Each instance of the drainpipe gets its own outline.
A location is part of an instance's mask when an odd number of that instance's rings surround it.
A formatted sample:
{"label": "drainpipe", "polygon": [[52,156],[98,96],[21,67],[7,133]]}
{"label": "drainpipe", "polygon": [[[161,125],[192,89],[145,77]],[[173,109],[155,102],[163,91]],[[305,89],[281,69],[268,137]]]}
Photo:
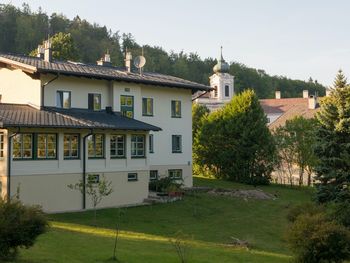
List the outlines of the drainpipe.
{"label": "drainpipe", "polygon": [[93,134],[92,128],[89,133],[83,137],[83,173],[82,177],[83,191],[82,190],[83,198],[83,210],[87,209],[86,208],[86,179],[85,181],[86,175],[86,157],[87,159],[86,152],[86,138]]}
{"label": "drainpipe", "polygon": [[48,81],[42,85],[41,86],[41,108],[44,108],[45,104],[44,106],[44,100],[45,102],[44,97],[45,91],[44,91],[45,89],[44,88],[49,84],[54,81],[58,79],[59,75],[58,73],[54,78]]}
{"label": "drainpipe", "polygon": [[18,128],[18,131],[12,134],[8,137],[8,141],[7,162],[8,160],[7,169],[7,201],[10,202],[11,198],[11,171],[12,151],[12,138],[18,134],[19,130]]}

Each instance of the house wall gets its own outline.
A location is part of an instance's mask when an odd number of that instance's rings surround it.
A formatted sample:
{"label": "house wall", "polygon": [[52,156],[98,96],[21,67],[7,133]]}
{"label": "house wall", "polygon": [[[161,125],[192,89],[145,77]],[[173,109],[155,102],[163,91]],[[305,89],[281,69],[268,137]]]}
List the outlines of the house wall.
{"label": "house wall", "polygon": [[40,107],[40,92],[41,94],[40,79],[34,79],[20,70],[16,69],[2,68],[0,66],[0,80],[1,84],[0,86],[1,102],[4,103],[32,104]]}
{"label": "house wall", "polygon": [[8,134],[7,130],[3,129],[0,129],[0,133],[3,133],[4,135],[4,146],[3,144],[4,150],[4,156],[2,157],[0,157],[0,196],[1,198],[5,198],[7,194],[7,166],[8,168],[7,159],[8,155],[7,153],[7,149],[8,145],[7,142],[8,142],[7,138]]}
{"label": "house wall", "polygon": [[268,119],[268,125],[272,124],[274,122],[281,116],[283,115],[280,113],[271,113],[266,115]]}
{"label": "house wall", "polygon": [[[44,96],[45,106],[56,107],[56,91],[71,91],[71,108],[88,108],[88,93],[94,93],[101,94],[101,108],[105,110],[105,107],[110,105],[109,100],[109,82],[104,80],[98,80],[94,79],[73,77],[64,76],[60,76],[56,79],[44,87]],[[41,75],[41,82],[44,83],[54,78],[55,76],[51,74]]]}
{"label": "house wall", "polygon": [[[149,161],[152,170],[158,170],[159,174],[167,175],[167,169],[182,169],[184,182],[186,186],[192,186],[192,108],[191,91],[183,89],[162,87],[158,86],[141,85],[119,82],[115,82],[113,89],[113,109],[120,112],[120,95],[134,96],[134,115],[135,119],[163,128],[157,132],[150,132],[154,137],[154,153],[149,153]],[[154,112],[153,116],[142,116],[142,98],[153,98],[153,108]],[[181,118],[171,118],[171,100],[181,100]],[[182,153],[172,153],[172,135],[182,135]]]}

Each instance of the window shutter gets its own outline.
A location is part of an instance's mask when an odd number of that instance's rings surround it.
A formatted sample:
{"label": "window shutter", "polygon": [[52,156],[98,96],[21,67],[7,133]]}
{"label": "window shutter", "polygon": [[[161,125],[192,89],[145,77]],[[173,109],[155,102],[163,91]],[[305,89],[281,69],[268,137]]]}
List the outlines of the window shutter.
{"label": "window shutter", "polygon": [[89,110],[93,110],[94,108],[94,94],[88,94],[88,108]]}

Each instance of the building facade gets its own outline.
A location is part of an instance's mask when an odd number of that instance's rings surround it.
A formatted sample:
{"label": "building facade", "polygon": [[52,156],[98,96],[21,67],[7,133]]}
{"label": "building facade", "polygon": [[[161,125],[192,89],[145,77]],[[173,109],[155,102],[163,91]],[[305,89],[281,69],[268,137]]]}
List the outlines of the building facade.
{"label": "building facade", "polygon": [[88,197],[80,192],[69,189],[67,185],[88,180],[99,180],[104,177],[112,182],[113,193],[102,201],[101,207],[141,204],[148,195],[148,180],[165,176],[169,176],[177,180],[183,180],[184,186],[192,186],[192,142],[191,99],[194,92],[211,90],[207,86],[170,76],[153,73],[136,73],[131,70],[131,61],[127,61],[126,68],[112,68],[108,54],[95,65],[88,65],[80,63],[56,61],[51,58],[50,48],[48,44],[37,57],[31,57],[19,55],[0,54],[0,92],[1,96],[0,111],[0,142],[1,196],[13,196],[18,189],[20,198],[24,203],[41,205],[45,211],[51,212],[80,210],[93,207]]}

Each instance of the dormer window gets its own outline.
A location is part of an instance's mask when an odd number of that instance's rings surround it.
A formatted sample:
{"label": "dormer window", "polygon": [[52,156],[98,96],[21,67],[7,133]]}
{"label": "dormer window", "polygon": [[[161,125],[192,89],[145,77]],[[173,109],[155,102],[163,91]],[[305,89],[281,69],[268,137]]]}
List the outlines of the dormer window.
{"label": "dormer window", "polygon": [[97,94],[89,93],[88,96],[88,109],[96,111],[101,110],[101,94]]}
{"label": "dormer window", "polygon": [[56,94],[56,107],[59,108],[64,108],[69,109],[71,106],[71,92],[69,91],[57,91]]}

